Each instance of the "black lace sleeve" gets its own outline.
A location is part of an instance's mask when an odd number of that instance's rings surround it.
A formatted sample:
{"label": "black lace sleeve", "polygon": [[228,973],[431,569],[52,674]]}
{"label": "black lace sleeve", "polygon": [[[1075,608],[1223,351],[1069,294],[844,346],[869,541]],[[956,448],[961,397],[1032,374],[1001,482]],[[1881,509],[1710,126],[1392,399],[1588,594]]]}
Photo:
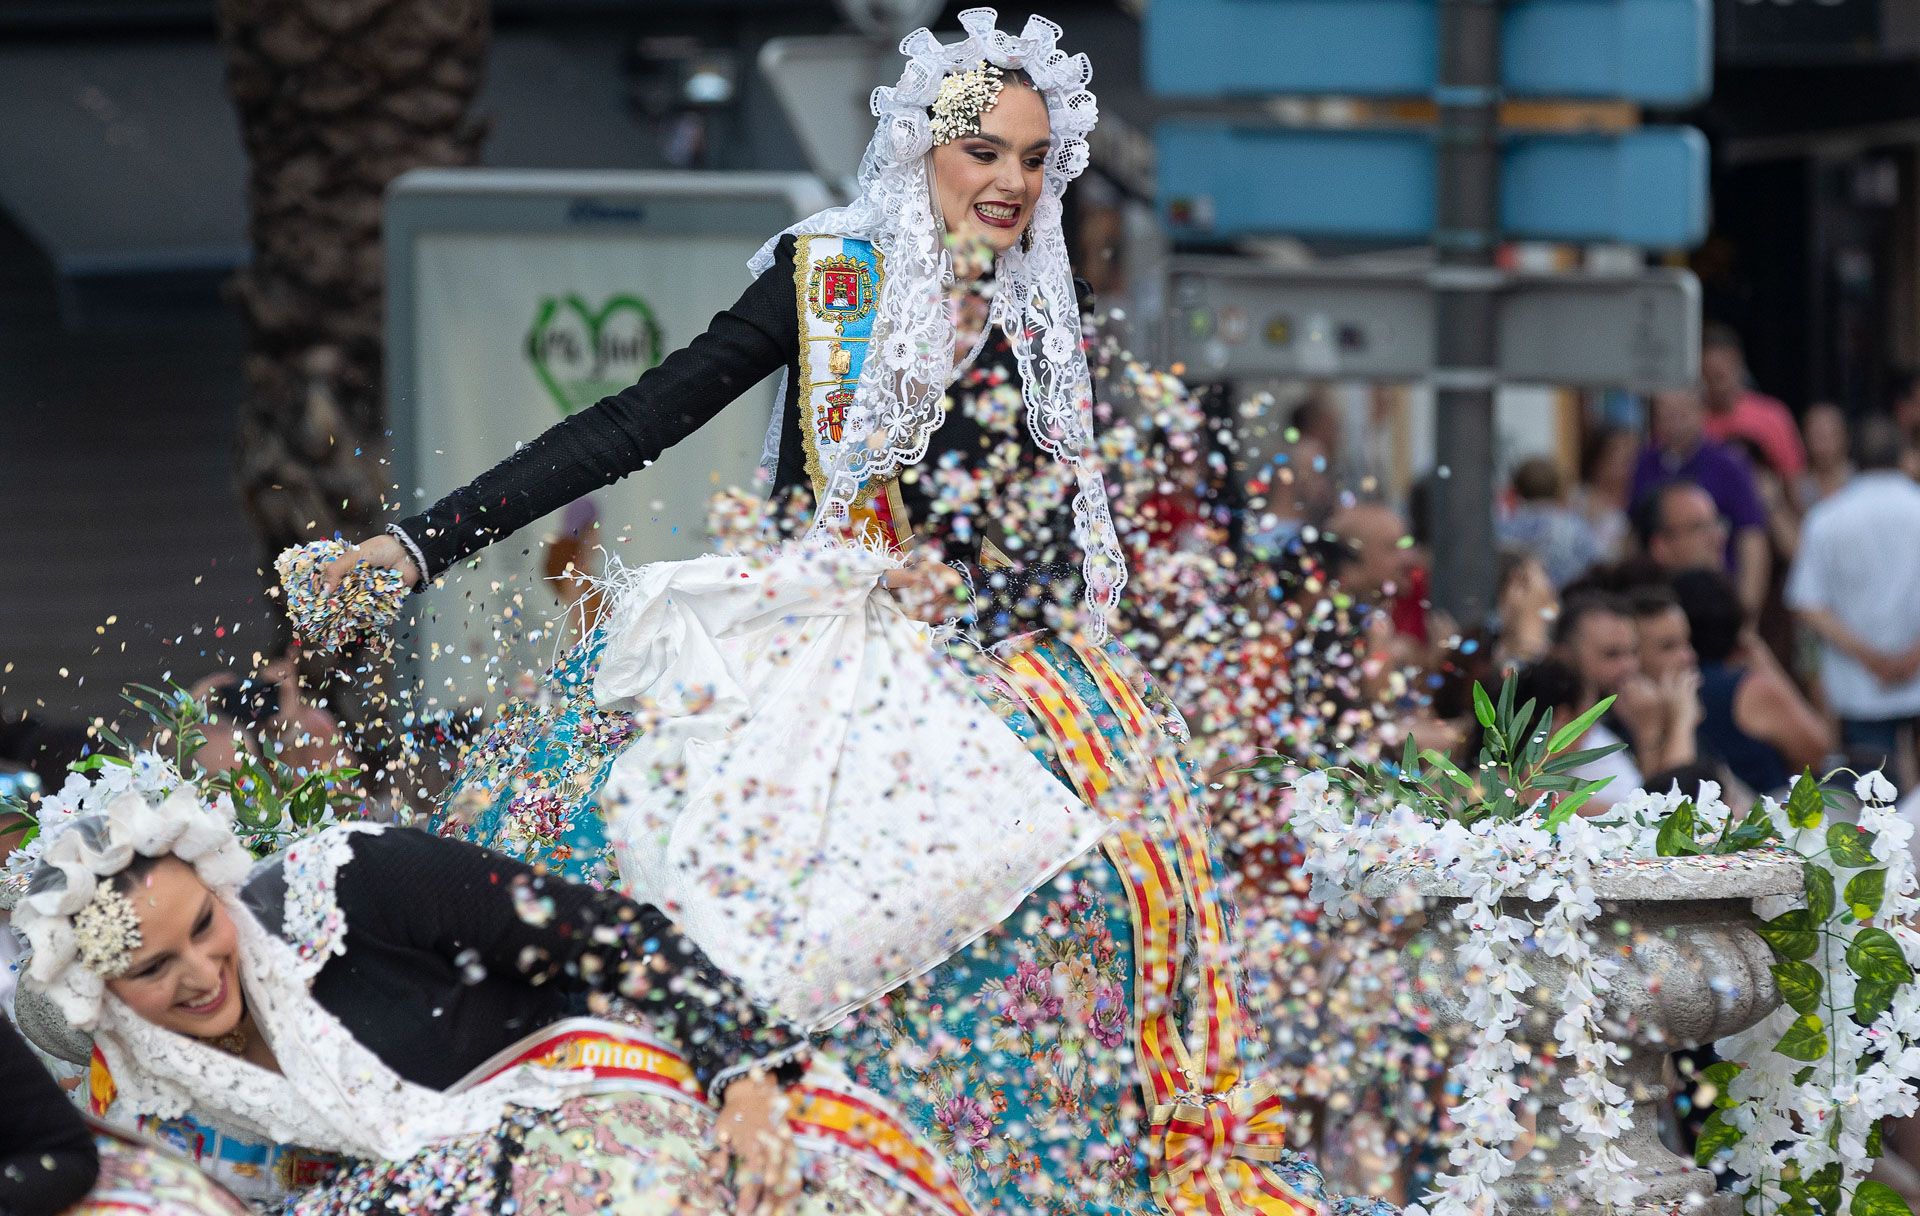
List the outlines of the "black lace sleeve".
{"label": "black lace sleeve", "polygon": [[633,385],[560,422],[473,481],[447,495],[424,512],[399,522],[398,527],[417,545],[429,568],[422,573],[429,581],[460,560],[578,498],[641,469],[716,416],[730,401],[796,358],[799,338],[794,278],[795,238],[788,236],[778,244],[775,263],[749,287],[732,308],[716,315],[706,331],[646,373]]}
{"label": "black lace sleeve", "polygon": [[727,1082],[759,1063],[770,1067],[786,1084],[797,1080],[805,1066],[806,1041],[797,1031],[770,1019],[656,907],[562,879],[540,875],[524,864],[473,845],[404,828],[353,836],[353,859],[339,870],[337,902],[346,919],[348,957],[362,933],[386,942],[404,940],[465,970],[477,967],[496,979],[508,977],[525,985],[618,996],[630,1001],[686,1054],[699,1082],[715,1100]]}
{"label": "black lace sleeve", "polygon": [[0,1016],[0,1093],[7,1097],[0,1105],[0,1212],[10,1216],[50,1216],[78,1202],[94,1186],[99,1166],[94,1140],[83,1119],[9,1021]]}

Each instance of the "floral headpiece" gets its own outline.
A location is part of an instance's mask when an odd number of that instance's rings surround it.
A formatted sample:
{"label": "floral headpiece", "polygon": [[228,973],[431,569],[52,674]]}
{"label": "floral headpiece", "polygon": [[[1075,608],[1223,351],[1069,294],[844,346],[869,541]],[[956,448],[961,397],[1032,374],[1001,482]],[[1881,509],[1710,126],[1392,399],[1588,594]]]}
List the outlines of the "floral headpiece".
{"label": "floral headpiece", "polygon": [[29,847],[35,855],[26,874],[25,890],[12,914],[12,926],[26,937],[32,952],[26,977],[48,994],[74,1028],[91,1030],[99,1017],[106,980],[121,974],[140,941],[138,918],[132,903],[112,882],[137,857],[173,856],[193,867],[203,882],[218,890],[237,888],[247,877],[253,860],[232,831],[231,818],[203,805],[197,791],[156,757],[142,756],[130,767],[107,765],[91,782],[77,776],[41,805],[41,835]]}
{"label": "floral headpiece", "polygon": [[112,881],[97,882],[93,897],[71,918],[79,962],[104,979],[118,978],[129,968],[132,953],[143,944],[138,915],[131,901]]}
{"label": "floral headpiece", "polygon": [[996,104],[1004,85],[1004,74],[1000,68],[984,63],[948,76],[942,81],[939,92],[931,107],[931,140],[934,145],[940,145],[961,137],[979,133],[981,117]]}

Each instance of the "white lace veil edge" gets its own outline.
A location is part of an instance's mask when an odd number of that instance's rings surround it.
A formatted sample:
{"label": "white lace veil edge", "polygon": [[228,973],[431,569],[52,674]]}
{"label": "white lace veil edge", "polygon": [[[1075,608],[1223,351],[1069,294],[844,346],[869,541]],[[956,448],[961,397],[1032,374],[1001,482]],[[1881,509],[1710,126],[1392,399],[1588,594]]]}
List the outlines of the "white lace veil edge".
{"label": "white lace veil edge", "polygon": [[403,1161],[434,1142],[490,1132],[511,1106],[548,1110],[585,1089],[586,1078],[521,1067],[470,1089],[445,1093],[404,1080],[313,999],[300,975],[303,967],[294,949],[268,929],[233,891],[220,892],[241,944],[242,980],[256,1021],[272,1043],[281,1072],[270,1072],[227,1052],[143,1020],[109,993],[94,1035],[116,1089],[113,1114],[167,1117],[188,1114],[245,1135],[366,1160]]}
{"label": "white lace veil edge", "polygon": [[[947,252],[931,204],[929,169],[932,135],[928,111],[947,75],[985,63],[1024,72],[1047,103],[1052,141],[1027,241],[997,259],[994,319],[1009,337],[1020,371],[1029,430],[1042,450],[1069,466],[1074,475],[1073,530],[1082,555],[1090,635],[1104,639],[1107,613],[1116,606],[1127,575],[1093,441],[1092,388],[1062,224],[1064,190],[1088,163],[1087,137],[1098,119],[1088,59],[1059,50],[1060,26],[1034,15],[1017,37],[996,29],[996,10],[974,7],[959,15],[966,38],[946,45],[922,27],[899,44],[907,64],[898,83],[873,90],[871,105],[877,124],[858,170],[859,193],[850,203],[811,215],[770,238],[748,263],[757,276],[772,267],[777,242],[790,234],[830,234],[872,242],[887,262],[875,327],[847,423],[847,437],[827,471],[814,529],[843,524],[862,486],[919,462],[944,418],[946,388],[952,379],[954,334],[946,306]],[[776,460],[786,383],[783,378],[762,458]]]}

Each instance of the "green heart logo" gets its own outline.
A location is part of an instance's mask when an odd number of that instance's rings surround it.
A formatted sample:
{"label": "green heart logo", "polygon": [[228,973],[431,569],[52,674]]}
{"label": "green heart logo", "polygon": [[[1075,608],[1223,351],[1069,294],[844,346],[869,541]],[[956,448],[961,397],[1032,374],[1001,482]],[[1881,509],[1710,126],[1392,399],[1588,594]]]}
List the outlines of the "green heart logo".
{"label": "green heart logo", "polygon": [[645,371],[659,363],[662,337],[655,315],[643,299],[630,293],[611,296],[595,311],[578,295],[542,298],[527,339],[527,354],[535,373],[564,417],[630,385]]}

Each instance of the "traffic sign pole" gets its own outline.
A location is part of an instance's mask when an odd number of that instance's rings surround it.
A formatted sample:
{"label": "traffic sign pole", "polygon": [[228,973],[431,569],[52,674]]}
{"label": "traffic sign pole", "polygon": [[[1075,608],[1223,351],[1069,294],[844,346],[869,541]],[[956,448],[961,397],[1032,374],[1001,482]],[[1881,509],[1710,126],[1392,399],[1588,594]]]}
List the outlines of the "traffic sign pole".
{"label": "traffic sign pole", "polygon": [[1432,596],[1435,606],[1449,613],[1464,632],[1485,622],[1491,607],[1496,567],[1493,524],[1494,402],[1498,379],[1496,307],[1499,279],[1494,262],[1499,234],[1500,0],[1441,0],[1435,247],[1436,257],[1435,424],[1439,478],[1434,499]]}

